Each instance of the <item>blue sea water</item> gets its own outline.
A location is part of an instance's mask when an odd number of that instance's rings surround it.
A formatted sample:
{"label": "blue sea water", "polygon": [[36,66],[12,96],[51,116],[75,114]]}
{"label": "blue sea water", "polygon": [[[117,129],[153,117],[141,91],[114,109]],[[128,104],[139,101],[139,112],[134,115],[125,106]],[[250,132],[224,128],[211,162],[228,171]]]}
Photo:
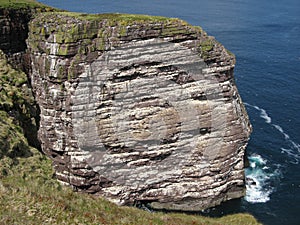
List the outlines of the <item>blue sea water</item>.
{"label": "blue sea water", "polygon": [[294,0],[226,0],[212,0],[208,1],[196,0],[154,0],[150,1],[134,0],[130,1],[114,0],[89,0],[81,1],[41,0],[40,2],[56,7],[72,11],[88,13],[96,13],[113,12],[147,14],[181,18],[194,25],[199,25],[236,55],[237,62],[235,72],[235,76],[241,96],[246,105],[253,127],[253,132],[247,150],[251,165],[246,171],[247,178],[256,184],[247,186],[247,194],[244,199],[232,201],[210,211],[210,215],[225,214],[236,212],[250,212],[264,224],[271,225],[300,225],[300,98],[300,0]]}

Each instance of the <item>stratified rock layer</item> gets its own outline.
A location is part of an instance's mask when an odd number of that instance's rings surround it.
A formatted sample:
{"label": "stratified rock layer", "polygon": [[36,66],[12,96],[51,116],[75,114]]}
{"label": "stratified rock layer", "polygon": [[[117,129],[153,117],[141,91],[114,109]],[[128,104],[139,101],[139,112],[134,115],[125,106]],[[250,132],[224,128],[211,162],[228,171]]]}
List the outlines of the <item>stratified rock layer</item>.
{"label": "stratified rock layer", "polygon": [[214,206],[229,199],[244,196],[244,154],[251,129],[247,115],[234,82],[233,73],[235,58],[220,44],[198,27],[193,27],[178,19],[132,15],[83,15],[66,13],[42,14],[31,22],[28,41],[28,47],[31,54],[32,66],[31,80],[36,98],[41,110],[41,117],[39,135],[43,151],[53,159],[57,178],[80,191],[99,194],[120,204],[148,203],[153,207],[180,210],[199,210]]}

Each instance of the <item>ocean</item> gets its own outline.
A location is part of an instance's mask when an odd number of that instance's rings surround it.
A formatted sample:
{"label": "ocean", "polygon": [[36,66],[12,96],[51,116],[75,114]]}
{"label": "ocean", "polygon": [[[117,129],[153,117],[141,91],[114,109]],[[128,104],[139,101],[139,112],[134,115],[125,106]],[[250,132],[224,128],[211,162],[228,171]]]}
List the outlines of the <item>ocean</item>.
{"label": "ocean", "polygon": [[207,215],[217,216],[239,212],[247,212],[253,215],[262,223],[268,225],[300,225],[300,103],[300,0],[275,0],[271,1],[263,0],[212,0],[208,1],[192,0],[181,1],[177,0],[154,0],[150,1],[134,0],[126,2],[121,0],[89,0],[81,1],[41,0],[40,2],[56,7],[72,11],[88,13],[100,13],[113,12],[158,15],[163,16],[180,18],[192,24],[201,26],[209,35],[213,36],[235,55],[237,60],[235,71],[235,77],[240,94],[246,106],[253,128],[253,132],[247,150],[250,166],[246,171],[247,178],[252,180],[257,185],[247,185],[247,193],[245,198],[228,202],[219,207],[208,210]]}

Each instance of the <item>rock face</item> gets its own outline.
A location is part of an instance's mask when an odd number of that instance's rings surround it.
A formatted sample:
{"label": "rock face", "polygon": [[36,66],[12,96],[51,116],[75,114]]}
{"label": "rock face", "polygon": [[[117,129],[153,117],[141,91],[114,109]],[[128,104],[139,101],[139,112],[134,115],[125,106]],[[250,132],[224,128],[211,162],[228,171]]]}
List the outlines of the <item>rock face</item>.
{"label": "rock face", "polygon": [[16,2],[8,7],[4,7],[2,2],[0,6],[0,48],[7,56],[10,63],[16,68],[28,71],[27,70],[29,62],[23,62],[26,61],[26,55],[24,61],[24,54],[27,48],[26,41],[28,34],[28,24],[35,14],[35,13],[40,12],[53,11],[56,9],[41,4],[32,2],[32,5],[19,3]]}
{"label": "rock face", "polygon": [[201,210],[244,195],[244,160],[245,150],[251,130],[248,118],[235,84],[233,74],[235,59],[223,46],[205,33],[201,28],[191,26],[180,20],[157,17],[118,14],[110,15],[84,15],[67,13],[41,14],[30,23],[28,45],[32,63],[31,79],[34,92],[41,111],[39,135],[43,151],[53,159],[56,176],[61,182],[71,185],[77,190],[101,195],[119,204],[149,203],[150,207],[180,210]]}
{"label": "rock face", "polygon": [[25,51],[26,47],[26,43],[25,41],[28,35],[28,27],[27,25],[32,17],[32,13],[30,9],[21,9],[15,10],[4,8],[0,8],[0,34],[1,32],[0,41],[0,47],[5,53],[9,54]]}

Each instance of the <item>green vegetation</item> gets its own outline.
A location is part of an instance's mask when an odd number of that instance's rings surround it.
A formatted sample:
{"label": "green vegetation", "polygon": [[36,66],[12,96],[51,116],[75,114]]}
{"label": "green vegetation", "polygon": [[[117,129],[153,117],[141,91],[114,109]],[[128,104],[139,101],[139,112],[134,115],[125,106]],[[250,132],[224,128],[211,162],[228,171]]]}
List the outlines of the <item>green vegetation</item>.
{"label": "green vegetation", "polygon": [[211,39],[209,39],[201,43],[201,49],[203,52],[207,52],[212,50],[214,46],[214,41]]}
{"label": "green vegetation", "polygon": [[215,39],[209,38],[208,39],[202,42],[201,43],[199,47],[200,52],[201,56],[204,60],[208,58],[209,58],[209,54],[211,50],[212,51],[216,42]]}
{"label": "green vegetation", "polygon": [[[179,19],[156,16],[112,13],[114,14],[86,14],[61,11],[59,12],[51,12],[40,14],[37,19],[33,20],[30,24],[29,46],[35,51],[44,52],[49,54],[50,49],[45,48],[45,46],[39,46],[39,42],[42,42],[51,35],[55,35],[55,41],[58,45],[56,54],[62,56],[73,56],[77,54],[83,55],[92,52],[109,50],[112,46],[117,47],[121,44],[120,40],[128,35],[133,35],[128,27],[132,25],[135,26],[141,25],[147,29],[153,29],[159,32],[160,29],[159,37],[169,37],[178,35],[178,36],[186,34],[186,35],[202,31],[202,29],[196,28]],[[75,45],[79,40],[81,42],[79,47]]]}
{"label": "green vegetation", "polygon": [[44,7],[46,6],[34,0],[0,0],[0,8],[11,8],[15,9],[19,8],[23,8],[32,7],[30,8],[39,7]]}
{"label": "green vegetation", "polygon": [[[15,149],[21,149],[28,148],[28,145],[25,139],[21,138],[24,132],[25,133],[31,144],[37,146],[35,141],[36,137],[35,137],[37,128],[36,127],[36,122],[34,118],[37,116],[37,109],[35,104],[35,100],[30,89],[28,88],[27,83],[27,78],[26,74],[20,71],[15,70],[8,64],[4,53],[0,49],[0,127],[0,136],[2,139],[11,141],[9,145],[5,145],[0,141],[0,147],[7,146],[1,151],[15,151]],[[9,119],[8,114],[15,119]],[[0,156],[1,159],[1,153]]]}
{"label": "green vegetation", "polygon": [[[24,136],[22,132],[22,130],[18,125],[14,124],[13,119],[4,111],[0,111],[0,144],[1,148],[0,155],[0,159],[4,158],[5,157],[9,157],[11,162],[18,156],[29,156],[31,155],[27,141]],[[4,166],[0,172],[0,173],[4,174],[8,173],[4,164],[6,165],[3,160],[2,164],[1,162],[2,166]],[[5,162],[7,162],[6,159]]]}
{"label": "green vegetation", "polygon": [[240,214],[232,215],[217,219],[174,213],[167,214],[161,213],[151,213],[132,207],[120,207],[101,198],[74,192],[69,188],[60,185],[53,177],[53,172],[50,160],[34,149],[31,148],[32,156],[28,157],[16,157],[14,160],[8,157],[1,158],[0,171],[6,170],[0,174],[0,224],[119,224],[128,224],[132,225],[149,224],[174,224],[178,225],[182,224],[186,225],[190,224],[221,225],[254,225],[259,224],[252,216],[245,214]]}
{"label": "green vegetation", "polygon": [[84,20],[88,20],[92,21],[96,20],[97,21],[104,20],[108,20],[117,22],[128,23],[134,23],[147,21],[148,22],[167,21],[178,20],[178,19],[159,16],[154,16],[138,14],[124,14],[114,13],[94,14],[85,14],[73,12],[59,12],[59,14]]}
{"label": "green vegetation", "polygon": [[[186,22],[177,18],[171,18],[159,16],[154,16],[138,14],[121,14],[117,13],[95,14],[86,14],[70,12],[59,12],[54,15],[61,15],[69,17],[76,19],[88,21],[93,22],[106,21],[106,25],[107,27],[111,26],[115,26],[118,30],[119,36],[125,36],[127,31],[126,27],[135,24],[149,24],[153,23],[164,24],[162,31],[161,36],[173,36],[179,34],[188,33],[187,27],[194,29],[194,27],[190,25]],[[107,32],[107,28],[101,31],[97,26],[93,27],[98,31],[98,36],[104,35],[103,33]],[[81,31],[78,27],[71,29],[71,33],[77,33]],[[93,31],[90,26],[89,29],[83,28],[86,29],[86,33]],[[181,29],[177,28],[181,25]],[[197,28],[199,31],[201,30]]]}
{"label": "green vegetation", "polygon": [[27,99],[30,103],[34,102],[33,96],[30,96],[30,94],[25,92],[27,92],[28,91],[26,87],[22,86],[27,83],[27,77],[25,73],[21,73],[13,69],[12,68],[7,62],[6,58],[3,52],[0,49],[0,94],[1,92],[0,99],[0,109],[4,109],[8,110],[14,107],[14,105],[20,105],[24,104]]}

